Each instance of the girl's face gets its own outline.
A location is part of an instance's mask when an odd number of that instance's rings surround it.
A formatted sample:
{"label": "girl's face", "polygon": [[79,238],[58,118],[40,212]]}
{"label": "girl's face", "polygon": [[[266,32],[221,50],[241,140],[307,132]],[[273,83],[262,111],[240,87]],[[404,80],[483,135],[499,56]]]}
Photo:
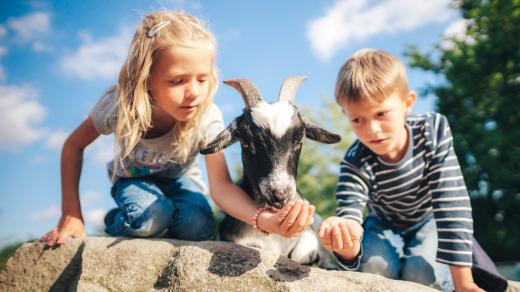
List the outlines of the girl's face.
{"label": "girl's face", "polygon": [[165,121],[169,117],[177,121],[187,121],[193,118],[196,114],[197,110],[208,96],[210,91],[210,80],[214,59],[214,50],[212,46],[200,46],[191,47],[173,46],[167,47],[158,51],[151,69],[150,76],[150,86],[152,95],[154,100],[153,117],[159,121]]}
{"label": "girl's face", "polygon": [[348,103],[343,105],[343,110],[349,119],[355,133],[361,142],[373,152],[386,162],[397,162],[403,157],[407,150],[408,132],[405,126],[405,117],[415,101],[416,96],[414,92],[409,92],[404,99],[399,95],[395,93],[386,98],[383,102],[373,103],[362,102],[356,103]]}

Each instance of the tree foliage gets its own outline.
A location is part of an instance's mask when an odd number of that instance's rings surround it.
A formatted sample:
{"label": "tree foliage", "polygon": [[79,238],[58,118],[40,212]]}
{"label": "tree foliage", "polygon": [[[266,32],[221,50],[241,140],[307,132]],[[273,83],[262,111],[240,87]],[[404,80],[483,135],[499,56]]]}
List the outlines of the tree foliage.
{"label": "tree foliage", "polygon": [[446,115],[450,123],[454,139],[454,146],[462,168],[466,184],[471,196],[473,211],[475,236],[494,260],[520,260],[520,183],[520,0],[465,0],[454,2],[460,10],[466,25],[465,35],[441,40],[432,51],[424,53],[412,46],[406,52],[412,66],[440,75],[444,80],[438,84],[428,85],[426,91],[437,95],[436,110]]}

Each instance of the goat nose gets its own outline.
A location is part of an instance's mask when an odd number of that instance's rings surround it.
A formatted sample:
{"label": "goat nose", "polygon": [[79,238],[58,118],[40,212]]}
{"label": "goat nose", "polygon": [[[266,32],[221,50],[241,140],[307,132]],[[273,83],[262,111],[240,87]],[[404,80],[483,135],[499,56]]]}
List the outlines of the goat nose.
{"label": "goat nose", "polygon": [[282,207],[290,201],[291,195],[291,191],[292,191],[291,187],[287,186],[288,187],[284,187],[276,188],[273,192],[275,201],[281,205],[277,207]]}

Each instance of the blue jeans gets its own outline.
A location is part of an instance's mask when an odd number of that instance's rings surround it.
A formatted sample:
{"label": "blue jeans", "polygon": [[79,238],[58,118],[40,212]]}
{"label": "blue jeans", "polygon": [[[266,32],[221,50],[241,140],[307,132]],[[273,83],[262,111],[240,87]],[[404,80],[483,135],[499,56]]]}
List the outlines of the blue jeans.
{"label": "blue jeans", "polygon": [[454,287],[448,265],[436,262],[436,256],[438,243],[437,238],[436,224],[433,217],[424,222],[421,222],[405,230],[397,232],[384,225],[375,217],[369,215],[364,222],[364,233],[362,241],[363,249],[363,253],[360,263],[360,271],[382,275],[388,278],[395,279],[400,279],[419,283],[446,291],[453,291]]}
{"label": "blue jeans", "polygon": [[106,227],[105,232],[113,236],[152,237],[161,234],[168,228],[165,236],[170,238],[193,241],[208,240],[213,238],[215,230],[215,221],[209,204],[204,196],[201,187],[188,177],[182,177],[177,179],[165,178],[148,177],[144,178],[118,178],[112,187],[112,195],[118,207],[117,211]]}

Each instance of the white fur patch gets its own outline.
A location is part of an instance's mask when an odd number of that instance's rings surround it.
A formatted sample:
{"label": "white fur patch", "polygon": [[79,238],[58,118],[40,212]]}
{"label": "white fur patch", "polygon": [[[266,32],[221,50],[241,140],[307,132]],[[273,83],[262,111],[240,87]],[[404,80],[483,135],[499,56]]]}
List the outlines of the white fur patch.
{"label": "white fur patch", "polygon": [[271,104],[261,101],[263,102],[258,103],[255,107],[251,108],[251,113],[253,121],[256,125],[265,129],[269,129],[275,136],[279,138],[284,135],[291,124],[292,117],[294,113],[294,108],[286,101],[277,102],[273,104]]}
{"label": "white fur patch", "polygon": [[314,232],[311,228],[307,228],[300,234],[299,240],[297,244],[294,248],[291,254],[291,259],[299,263],[304,263],[308,264],[314,260],[313,256],[316,256],[319,252],[319,241]]}
{"label": "white fur patch", "polygon": [[277,189],[284,189],[288,188],[291,190],[291,194],[286,194],[289,196],[289,200],[295,199],[297,194],[295,178],[289,175],[286,169],[282,167],[277,166],[270,175],[263,179],[259,184],[260,191],[265,194],[270,190]]}

